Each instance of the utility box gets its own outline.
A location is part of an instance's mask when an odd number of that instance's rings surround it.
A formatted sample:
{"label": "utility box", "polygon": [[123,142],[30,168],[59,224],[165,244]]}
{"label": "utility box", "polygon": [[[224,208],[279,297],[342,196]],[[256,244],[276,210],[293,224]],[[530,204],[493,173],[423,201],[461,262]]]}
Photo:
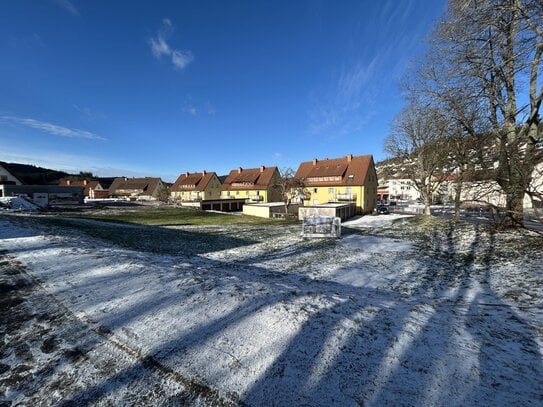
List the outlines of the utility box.
{"label": "utility box", "polygon": [[341,218],[337,217],[319,216],[308,216],[303,219],[302,230],[302,237],[311,238],[341,238]]}

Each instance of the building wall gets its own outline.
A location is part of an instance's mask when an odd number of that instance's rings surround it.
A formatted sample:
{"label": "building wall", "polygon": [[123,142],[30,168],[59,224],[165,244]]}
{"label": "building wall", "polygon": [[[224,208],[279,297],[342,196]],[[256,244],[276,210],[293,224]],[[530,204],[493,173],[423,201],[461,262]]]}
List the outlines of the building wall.
{"label": "building wall", "polygon": [[375,193],[366,193],[366,186],[317,186],[319,187],[312,186],[306,188],[310,194],[310,198],[304,201],[305,206],[318,205],[333,202],[350,202],[344,198],[348,198],[351,195],[355,204],[357,213],[367,213],[372,212],[375,206],[376,183],[370,183],[369,188],[375,188]]}
{"label": "building wall", "polygon": [[15,185],[22,185],[22,182],[15,177],[8,171],[4,167],[0,165],[0,181],[3,180],[14,182],[15,182]]}
{"label": "building wall", "polygon": [[[506,207],[506,195],[496,181],[482,181],[480,182],[467,182],[463,184],[461,195],[461,201],[476,201],[487,202],[492,205],[499,207]],[[523,207],[527,209],[533,208],[533,204],[528,194],[524,194]]]}
{"label": "building wall", "polygon": [[270,216],[270,207],[266,206],[254,205],[247,204],[243,206],[243,213],[244,215],[255,216],[265,218],[269,218]]}
{"label": "building wall", "polygon": [[221,190],[221,186],[222,186],[218,177],[214,176],[210,181],[207,186],[205,192],[204,199],[207,200],[213,200],[218,199],[220,198]]}
{"label": "building wall", "polygon": [[[279,184],[280,178],[280,173],[276,170],[270,181],[269,186],[265,189],[232,190],[228,191],[222,191],[219,197],[224,199],[228,197],[238,199],[246,199],[250,203],[258,203],[277,202],[281,202],[282,198],[280,189],[275,186]],[[248,197],[259,196],[263,198],[257,199],[252,199]]]}
{"label": "building wall", "polygon": [[270,185],[267,191],[267,197],[268,201],[266,202],[279,202],[283,201],[283,198],[281,193],[281,189],[277,187],[280,183],[281,182],[281,178],[279,172],[276,170],[271,180]]}
{"label": "building wall", "polygon": [[389,179],[384,181],[379,185],[388,186],[389,196],[389,200],[393,201],[400,200],[415,201],[420,198],[421,194],[416,187],[414,181],[410,179]]}
{"label": "building wall", "polygon": [[[221,191],[221,198],[225,199],[230,198],[241,199],[245,199],[251,202],[251,201],[256,203],[260,202],[261,203],[269,202],[268,199],[268,191],[264,189],[258,190],[241,190]],[[255,199],[249,199],[249,197],[257,197],[256,196],[263,197],[259,200]]]}
{"label": "building wall", "polygon": [[197,201],[203,199],[204,194],[203,192],[195,191],[174,191],[170,193],[171,198],[178,201]]}
{"label": "building wall", "polygon": [[171,198],[178,201],[189,201],[206,200],[215,200],[220,198],[221,188],[221,184],[218,177],[214,176],[209,182],[204,191],[172,191],[170,194]]}
{"label": "building wall", "polygon": [[[261,204],[245,204],[243,207],[243,214],[252,216],[256,216],[265,218],[269,218],[273,216],[273,214],[285,214],[285,209],[284,204],[270,206]],[[295,204],[290,204],[288,207],[288,213],[291,215],[297,215],[298,211],[299,205]]]}

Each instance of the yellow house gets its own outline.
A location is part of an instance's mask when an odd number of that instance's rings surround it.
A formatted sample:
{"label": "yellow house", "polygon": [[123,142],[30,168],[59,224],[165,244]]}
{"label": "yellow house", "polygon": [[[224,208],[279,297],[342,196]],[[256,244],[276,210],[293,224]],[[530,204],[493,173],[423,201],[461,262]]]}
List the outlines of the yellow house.
{"label": "yellow house", "polygon": [[280,180],[280,175],[277,167],[268,167],[260,166],[259,168],[245,169],[240,168],[231,171],[225,180],[222,186],[221,199],[245,199],[247,203],[255,203],[278,202],[282,199],[280,190],[277,186]]}
{"label": "yellow house", "polygon": [[303,181],[307,194],[303,205],[318,205],[328,203],[355,203],[357,214],[372,212],[375,207],[377,191],[377,176],[372,155],[354,156],[350,154],[345,157],[333,159],[315,160],[301,163],[296,173],[295,177]]}
{"label": "yellow house", "polygon": [[214,200],[219,199],[221,191],[221,184],[215,172],[208,172],[204,171],[200,173],[187,173],[181,174],[172,186],[170,190],[170,195],[173,200],[187,202],[196,202],[206,200]]}

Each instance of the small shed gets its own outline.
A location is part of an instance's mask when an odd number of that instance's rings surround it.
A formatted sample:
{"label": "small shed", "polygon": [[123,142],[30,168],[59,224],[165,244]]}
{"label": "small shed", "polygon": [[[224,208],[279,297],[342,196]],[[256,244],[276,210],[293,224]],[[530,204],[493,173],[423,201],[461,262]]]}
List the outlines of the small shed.
{"label": "small shed", "polygon": [[[268,202],[270,203],[248,204],[243,205],[243,214],[253,216],[268,218],[279,216],[284,216],[285,212],[285,204],[282,202]],[[299,204],[290,204],[288,207],[288,213],[291,215],[296,215],[298,212]]]}

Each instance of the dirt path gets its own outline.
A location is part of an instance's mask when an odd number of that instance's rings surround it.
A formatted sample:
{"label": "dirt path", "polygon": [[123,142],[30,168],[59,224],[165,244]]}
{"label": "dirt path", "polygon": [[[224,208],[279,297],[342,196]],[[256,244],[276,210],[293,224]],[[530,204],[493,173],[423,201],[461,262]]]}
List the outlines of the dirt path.
{"label": "dirt path", "polygon": [[110,338],[108,330],[83,321],[74,315],[42,288],[39,282],[26,273],[24,267],[5,252],[0,252],[0,406],[23,405],[34,406],[49,405],[115,405],[127,403],[133,405],[229,405],[235,404],[206,387],[168,371],[151,357],[141,359],[128,348]]}

